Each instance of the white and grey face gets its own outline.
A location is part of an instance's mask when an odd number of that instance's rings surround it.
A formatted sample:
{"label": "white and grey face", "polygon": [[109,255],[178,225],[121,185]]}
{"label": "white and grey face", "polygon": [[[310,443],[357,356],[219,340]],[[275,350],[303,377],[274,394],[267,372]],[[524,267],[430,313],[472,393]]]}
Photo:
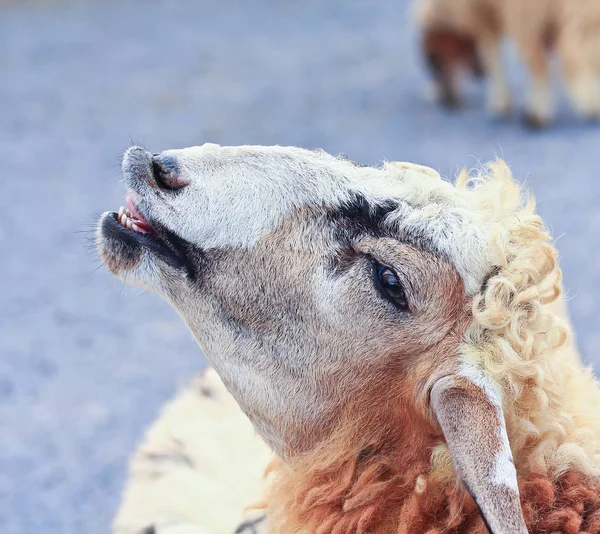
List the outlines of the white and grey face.
{"label": "white and grey face", "polygon": [[153,155],[138,147],[129,149],[122,160],[129,208],[103,214],[98,227],[98,245],[103,261],[113,273],[130,283],[155,291],[174,306],[189,326],[208,358],[265,439],[278,451],[302,446],[303,435],[318,433],[339,406],[385,367],[408,373],[422,355],[434,352],[463,314],[465,297],[479,287],[489,269],[483,239],[468,220],[469,214],[453,187],[430,170],[406,164],[389,164],[381,168],[361,167],[320,152],[281,147],[225,147],[205,145]]}

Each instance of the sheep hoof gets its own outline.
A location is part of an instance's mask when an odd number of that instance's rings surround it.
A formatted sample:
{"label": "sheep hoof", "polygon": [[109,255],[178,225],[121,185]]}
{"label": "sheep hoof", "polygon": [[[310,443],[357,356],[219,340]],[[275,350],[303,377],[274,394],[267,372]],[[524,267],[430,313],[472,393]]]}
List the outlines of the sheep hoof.
{"label": "sheep hoof", "polygon": [[475,58],[470,65],[471,69],[472,76],[477,80],[481,80],[486,79],[487,73],[480,59],[479,58]]}
{"label": "sheep hoof", "polygon": [[489,99],[487,103],[487,108],[488,112],[492,117],[496,119],[503,120],[508,118],[512,115],[513,111],[513,107],[511,99],[503,96],[495,97]]}
{"label": "sheep hoof", "polygon": [[508,107],[492,109],[488,108],[488,112],[491,118],[496,121],[500,122],[505,121],[510,118],[513,113],[512,106],[509,105]]}
{"label": "sheep hoof", "polygon": [[463,103],[459,98],[454,95],[446,94],[441,97],[440,102],[441,106],[448,110],[457,110],[463,107]]}
{"label": "sheep hoof", "polygon": [[521,119],[523,124],[530,130],[540,130],[546,128],[549,124],[547,120],[537,115],[525,112],[527,113],[523,114]]}

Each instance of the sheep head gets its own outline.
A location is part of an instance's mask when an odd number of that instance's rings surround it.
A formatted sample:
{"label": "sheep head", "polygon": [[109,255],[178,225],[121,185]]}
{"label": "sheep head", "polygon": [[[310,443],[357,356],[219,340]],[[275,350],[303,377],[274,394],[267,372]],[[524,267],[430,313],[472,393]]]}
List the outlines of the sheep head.
{"label": "sheep head", "polygon": [[127,282],[157,292],[180,313],[224,382],[264,439],[290,464],[322,446],[343,427],[352,428],[353,436],[344,435],[344,447],[356,449],[357,462],[367,457],[374,446],[391,447],[402,441],[407,461],[428,461],[434,446],[446,440],[456,472],[479,507],[493,533],[526,532],[520,507],[517,479],[506,428],[502,389],[480,364],[474,347],[490,342],[472,314],[487,313],[483,291],[499,291],[492,280],[505,261],[506,236],[491,219],[512,218],[520,195],[508,172],[499,181],[483,182],[472,190],[447,184],[433,170],[405,163],[387,163],[380,168],[362,167],[319,151],[280,147],[226,147],[207,145],[153,155],[138,147],[127,150],[123,162],[128,208],[102,214],[97,233],[99,252],[108,269]]}

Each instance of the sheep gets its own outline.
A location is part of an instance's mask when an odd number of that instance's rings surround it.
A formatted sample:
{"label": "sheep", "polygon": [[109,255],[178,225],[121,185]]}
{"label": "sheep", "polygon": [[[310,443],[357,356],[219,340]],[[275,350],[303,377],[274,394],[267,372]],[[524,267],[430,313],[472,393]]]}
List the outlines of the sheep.
{"label": "sheep", "polygon": [[[472,176],[462,173],[453,185],[425,166],[394,162],[376,168],[360,166],[322,152],[289,147],[224,147],[208,144],[154,155],[134,146],[123,158],[127,208],[101,215],[97,232],[98,249],[107,268],[127,282],[158,293],[181,314],[228,391],[274,455],[266,471],[262,532],[461,534],[600,533],[600,446],[599,387],[592,373],[579,361],[561,299],[561,276],[556,250],[532,200],[522,191],[503,162],[495,162]],[[167,482],[144,502],[143,479],[135,481],[139,515],[128,505],[127,522],[139,532],[175,533],[212,531],[183,501],[206,495],[182,479]],[[188,420],[201,431],[206,411],[193,415],[193,402],[174,418],[182,425]],[[182,451],[192,454],[184,443],[164,469],[180,469]],[[187,471],[196,469],[198,484],[208,466],[184,461]],[[194,456],[210,446],[207,438],[194,440]],[[257,470],[265,464],[268,450],[257,453]],[[166,451],[159,438],[149,437],[149,444]],[[226,458],[229,444],[214,437]],[[161,492],[170,501],[157,510]],[[244,505],[235,495],[235,510]],[[256,494],[249,490],[248,506]]]}
{"label": "sheep", "polygon": [[555,117],[555,104],[551,88],[548,55],[551,50],[556,50],[564,73],[571,102],[578,115],[587,120],[596,120],[600,115],[600,4],[595,0],[532,0],[525,2],[518,0],[416,0],[413,7],[417,25],[422,33],[422,47],[433,75],[443,104],[456,106],[461,101],[457,67],[470,61],[477,52],[482,56],[485,72],[489,78],[487,106],[492,115],[501,117],[509,114],[512,107],[510,92],[500,50],[501,40],[505,35],[514,42],[531,78],[526,95],[524,119],[529,126],[540,127],[549,124]]}

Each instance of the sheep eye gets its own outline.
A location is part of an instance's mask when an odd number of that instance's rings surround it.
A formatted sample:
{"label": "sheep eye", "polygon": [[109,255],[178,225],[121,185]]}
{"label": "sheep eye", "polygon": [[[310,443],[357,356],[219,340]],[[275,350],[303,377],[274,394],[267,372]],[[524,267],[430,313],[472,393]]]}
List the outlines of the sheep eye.
{"label": "sheep eye", "polygon": [[378,287],[384,297],[391,301],[396,307],[403,311],[408,311],[409,308],[404,289],[398,277],[390,268],[380,264],[375,263],[374,265]]}

